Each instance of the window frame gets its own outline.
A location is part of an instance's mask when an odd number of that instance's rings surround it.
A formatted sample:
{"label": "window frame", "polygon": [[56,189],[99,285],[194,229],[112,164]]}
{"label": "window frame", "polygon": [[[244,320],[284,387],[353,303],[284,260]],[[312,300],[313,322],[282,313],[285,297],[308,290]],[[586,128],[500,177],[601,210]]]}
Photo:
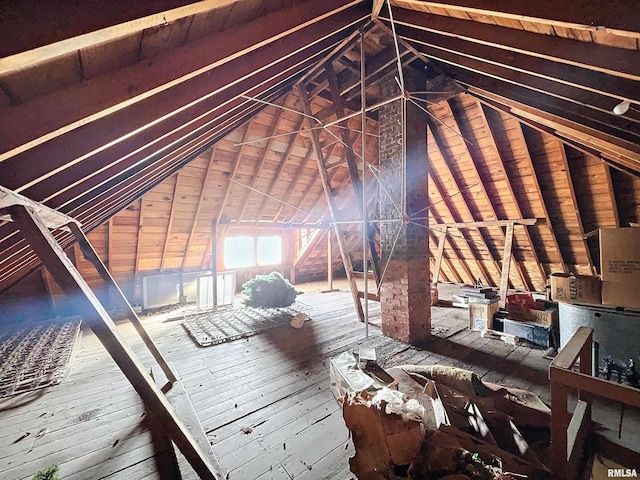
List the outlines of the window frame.
{"label": "window frame", "polygon": [[[284,243],[282,234],[254,235],[233,234],[225,237],[223,247],[223,261],[225,269],[230,270],[238,270],[262,267],[277,267],[283,265],[284,257]],[[251,264],[244,266],[236,266],[232,267],[227,264],[227,257],[228,247],[227,242],[236,238],[250,238],[252,241],[252,257]],[[259,239],[262,238],[274,238],[272,237],[278,238],[280,244],[279,261],[276,263],[259,263],[258,247]]]}

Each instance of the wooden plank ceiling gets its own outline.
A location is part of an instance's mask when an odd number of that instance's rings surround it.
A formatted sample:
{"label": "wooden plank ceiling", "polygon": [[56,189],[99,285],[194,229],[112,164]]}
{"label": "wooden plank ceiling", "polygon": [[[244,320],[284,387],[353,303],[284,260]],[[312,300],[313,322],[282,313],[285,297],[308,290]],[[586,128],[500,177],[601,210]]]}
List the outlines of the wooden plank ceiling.
{"label": "wooden plank ceiling", "polygon": [[[47,17],[28,6],[0,5],[0,184],[79,219],[120,282],[129,282],[144,272],[201,270],[211,266],[211,224],[217,220],[228,233],[239,223],[280,228],[329,220],[311,141],[310,124],[304,117],[297,87],[312,96],[312,114],[325,124],[337,120],[336,91],[347,113],[361,109],[359,29],[364,29],[368,106],[382,100],[378,83],[397,74],[396,54],[387,4],[371,24],[372,2],[337,0],[317,2],[250,0],[157,1],[142,8],[118,0],[82,13],[73,2],[57,2]],[[541,291],[550,271],[593,272],[598,262],[597,241],[584,235],[597,228],[637,223],[640,211],[640,25],[633,1],[585,2],[454,0],[439,2],[404,0],[391,2],[403,68],[423,77],[426,94],[413,94],[429,114],[428,135],[431,169],[428,186],[434,252],[441,223],[537,218],[537,225],[515,227],[512,287]],[[477,229],[451,229],[444,251],[442,278],[449,281],[499,283],[504,233],[500,227]],[[319,131],[334,188],[347,219],[358,218],[345,157],[350,142],[358,156],[361,151],[361,119],[357,116]],[[39,267],[39,261],[9,223],[0,223],[0,292]],[[326,234],[319,234],[302,255],[290,257],[300,275],[326,272]],[[367,120],[366,157],[374,167],[377,162],[377,112],[371,111]],[[365,174],[372,211],[380,191],[370,171]],[[612,109],[626,99],[631,108],[617,116]],[[70,245],[70,236],[58,231],[62,245]],[[356,232],[350,237],[353,248],[360,244]],[[334,268],[339,268],[339,258],[334,248]]]}

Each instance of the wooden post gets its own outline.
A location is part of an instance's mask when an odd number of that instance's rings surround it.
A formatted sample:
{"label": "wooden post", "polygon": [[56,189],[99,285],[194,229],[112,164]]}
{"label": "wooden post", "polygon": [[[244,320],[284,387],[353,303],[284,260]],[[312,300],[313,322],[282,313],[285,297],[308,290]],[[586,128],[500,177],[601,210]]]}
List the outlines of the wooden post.
{"label": "wooden post", "polygon": [[84,233],[78,225],[71,222],[68,226],[78,243],[85,259],[92,263],[105,283],[107,288],[114,293],[113,297],[117,306],[122,309],[148,348],[166,376],[170,385],[177,380],[173,372],[165,359],[153,341],[150,337],[123,293],[96,252]]}
{"label": "wooden post", "polygon": [[177,417],[169,403],[133,351],[125,342],[113,321],[98,299],[37,215],[29,207],[14,205],[8,208],[11,215],[23,235],[59,285],[70,295],[74,295],[74,304],[83,318],[89,325],[141,397],[147,407],[154,415],[158,416],[168,434],[202,480],[218,480],[223,478],[222,472],[218,466],[212,465],[189,432]]}
{"label": "wooden post", "polygon": [[445,226],[440,235],[438,245],[438,249],[436,257],[436,261],[432,278],[432,285],[437,286],[439,278],[444,251],[444,247],[447,235],[448,228],[449,227]]}
{"label": "wooden post", "polygon": [[511,263],[513,238],[514,223],[509,223],[506,228],[504,252],[502,262],[500,289],[500,308],[506,308],[506,300],[508,288],[510,264]]}
{"label": "wooden post", "polygon": [[[326,168],[325,158],[323,153],[318,131],[316,130],[311,130],[311,138],[315,153],[317,166],[329,212],[332,220],[337,219],[337,208]],[[352,263],[347,250],[344,234],[338,225],[334,224],[336,238],[340,251],[347,278],[350,285],[350,289],[359,319],[364,322],[364,311],[358,295],[358,286],[354,276]],[[309,98],[304,86],[298,83],[298,90],[302,103],[303,110],[307,118],[308,124],[310,128],[317,126],[311,122],[313,115]]]}
{"label": "wooden post", "polygon": [[551,471],[555,478],[561,478],[566,469],[567,459],[567,429],[569,422],[569,414],[567,410],[567,404],[568,388],[562,384],[551,382],[551,458]]}
{"label": "wooden post", "polygon": [[212,282],[213,307],[217,306],[217,222],[215,219],[212,224]]}
{"label": "wooden post", "polygon": [[327,290],[331,292],[333,289],[333,273],[332,250],[332,243],[331,236],[332,238],[332,233],[331,229],[328,229],[327,236],[327,258],[328,256],[327,265],[328,270],[327,279]]}

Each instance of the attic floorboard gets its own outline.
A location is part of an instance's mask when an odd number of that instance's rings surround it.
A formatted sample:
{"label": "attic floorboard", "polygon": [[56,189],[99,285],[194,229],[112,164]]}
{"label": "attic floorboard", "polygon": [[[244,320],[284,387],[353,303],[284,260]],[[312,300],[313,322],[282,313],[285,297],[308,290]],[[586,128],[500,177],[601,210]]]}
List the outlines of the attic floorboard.
{"label": "attic floorboard", "polygon": [[[189,338],[179,321],[167,321],[168,313],[143,318],[144,324],[179,374],[222,467],[231,479],[351,479],[347,459],[354,453],[338,406],[329,389],[328,359],[342,352],[354,350],[363,342],[364,327],[357,319],[345,286],[339,281],[340,292],[320,294],[324,284],[310,284],[299,287],[308,292],[300,299],[313,307],[311,320],[299,331],[286,326],[247,339],[201,349]],[[60,385],[49,390],[25,405],[0,411],[0,477],[7,480],[30,479],[36,471],[57,462],[60,467],[60,477],[65,479],[136,478],[163,479],[157,464],[148,417],[140,400],[91,331],[85,331],[79,346],[70,376]],[[547,374],[548,362],[542,358],[543,352],[523,346],[511,347],[499,341],[480,337],[479,333],[463,330],[446,339],[434,337],[424,350],[382,336],[378,326],[372,325],[366,344],[375,347],[380,363],[386,366],[411,363],[422,364],[444,363],[472,369],[485,379],[533,390],[549,402]],[[147,366],[152,364],[130,324],[122,323],[119,328]],[[466,317],[466,310],[435,307],[432,316],[440,321]],[[371,304],[372,321],[379,313],[379,305]],[[153,367],[154,374],[160,375],[159,368]],[[192,472],[184,478],[196,478]]]}

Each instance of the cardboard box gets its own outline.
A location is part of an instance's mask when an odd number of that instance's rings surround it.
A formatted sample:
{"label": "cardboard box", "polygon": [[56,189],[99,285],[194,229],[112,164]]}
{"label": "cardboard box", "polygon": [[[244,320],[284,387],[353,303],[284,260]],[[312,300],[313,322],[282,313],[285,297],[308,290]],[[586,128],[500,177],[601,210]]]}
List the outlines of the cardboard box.
{"label": "cardboard box", "polygon": [[488,304],[476,302],[469,302],[469,317],[470,321],[469,325],[469,329],[473,331],[480,331],[492,328],[493,319],[493,315],[499,311],[499,303],[496,298],[496,301]]}
{"label": "cardboard box", "polygon": [[596,276],[580,275],[571,275],[560,273],[554,273],[550,275],[552,301],[556,302],[560,301],[572,303],[602,304],[601,282],[600,278]]}
{"label": "cardboard box", "polygon": [[543,310],[533,309],[529,309],[516,305],[507,305],[507,309],[509,313],[509,318],[513,320],[538,323],[551,326],[558,326],[558,309],[554,307],[547,308]]}
{"label": "cardboard box", "polygon": [[600,260],[603,284],[602,291],[602,303],[609,305],[640,309],[640,227],[633,227],[629,228],[614,228],[600,229]]}
{"label": "cardboard box", "polygon": [[359,365],[359,358],[348,352],[343,352],[342,354],[330,359],[330,383],[332,391],[336,399],[344,398],[346,395],[358,393],[364,391],[374,392],[384,387],[389,387],[394,380],[391,376],[374,362],[363,359],[367,365],[367,370],[362,370]]}

